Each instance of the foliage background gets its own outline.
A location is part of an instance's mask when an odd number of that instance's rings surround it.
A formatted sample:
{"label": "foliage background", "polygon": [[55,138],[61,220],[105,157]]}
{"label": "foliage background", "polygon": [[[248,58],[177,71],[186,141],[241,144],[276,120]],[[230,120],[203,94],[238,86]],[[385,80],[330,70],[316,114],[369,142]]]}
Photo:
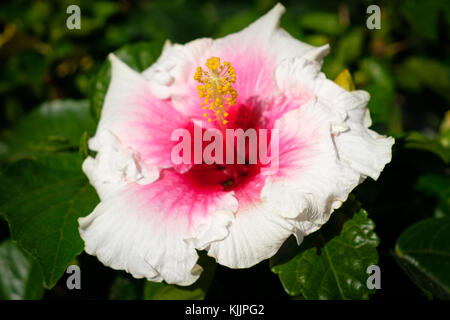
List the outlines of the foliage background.
{"label": "foliage background", "polygon": [[[95,130],[96,92],[107,77],[107,67],[104,63],[107,54],[132,43],[142,43],[121,49],[122,57],[136,68],[146,59],[154,59],[149,52],[166,39],[182,43],[201,37],[219,37],[239,30],[258,18],[275,4],[273,0],[235,1],[130,1],[19,1],[0,2],[0,131],[0,168],[3,172],[0,183],[0,299],[72,299],[205,298],[248,297],[282,299],[299,298],[350,298],[354,296],[317,295],[317,288],[307,288],[280,273],[276,266],[279,256],[246,270],[233,270],[212,264],[207,258],[202,257],[210,267],[201,283],[187,290],[165,285],[148,285],[145,281],[133,279],[125,273],[106,268],[94,258],[82,253],[72,260],[82,268],[82,290],[67,290],[65,275],[54,265],[51,273],[41,266],[48,251],[46,240],[24,225],[37,209],[47,210],[53,200],[42,203],[43,194],[36,194],[34,187],[43,181],[55,183],[46,194],[53,193],[84,215],[96,201],[95,193],[86,188],[78,202],[72,199],[74,190],[84,188],[77,154],[86,155],[85,141]],[[450,181],[448,163],[450,155],[450,48],[449,44],[450,6],[448,1],[333,1],[302,0],[282,2],[287,9],[280,25],[298,39],[314,45],[331,44],[331,54],[325,58],[323,70],[332,80],[346,67],[351,72],[356,88],[367,90],[371,95],[369,106],[375,131],[396,137],[392,161],[377,182],[368,180],[355,190],[353,200],[360,207],[369,212],[369,221],[361,211],[350,216],[351,221],[374,222],[378,264],[382,271],[382,289],[371,293],[371,299],[422,299],[433,298],[448,299],[450,295]],[[381,30],[368,30],[366,8],[376,3],[382,8]],[[66,8],[77,3],[81,9],[81,30],[68,30]],[[342,226],[321,244],[316,246],[311,236],[311,248],[325,248],[336,235],[345,236]],[[339,213],[328,223],[338,225]],[[72,244],[78,241],[73,233],[68,237]],[[39,225],[44,231],[49,222],[44,220]],[[320,249],[312,256],[319,259]],[[50,214],[59,214],[58,207]],[[16,279],[15,283],[8,283],[8,279]]]}

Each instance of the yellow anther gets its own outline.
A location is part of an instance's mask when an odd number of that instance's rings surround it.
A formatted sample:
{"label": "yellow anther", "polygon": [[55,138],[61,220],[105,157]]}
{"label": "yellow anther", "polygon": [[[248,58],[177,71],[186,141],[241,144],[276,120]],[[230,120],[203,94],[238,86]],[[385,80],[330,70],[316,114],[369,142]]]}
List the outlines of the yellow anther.
{"label": "yellow anther", "polygon": [[[225,118],[229,114],[225,111],[230,107],[236,104],[237,92],[231,85],[236,82],[236,73],[230,62],[223,62],[222,65],[219,57],[212,57],[207,60],[205,64],[208,69],[206,72],[200,67],[197,68],[194,76],[194,80],[200,83],[197,87],[199,98],[203,99],[202,106],[203,110],[209,110],[214,117],[208,117],[208,122],[216,121],[221,127],[228,122]],[[203,117],[207,117],[208,113],[203,113]]]}

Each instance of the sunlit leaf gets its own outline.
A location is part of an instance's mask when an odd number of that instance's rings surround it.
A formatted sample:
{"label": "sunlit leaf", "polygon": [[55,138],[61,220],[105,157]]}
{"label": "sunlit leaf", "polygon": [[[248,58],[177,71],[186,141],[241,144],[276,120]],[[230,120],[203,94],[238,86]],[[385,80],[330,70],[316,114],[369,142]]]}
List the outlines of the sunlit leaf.
{"label": "sunlit leaf", "polygon": [[293,296],[302,296],[307,299],[367,299],[373,291],[367,288],[366,283],[368,276],[366,268],[378,262],[378,254],[376,248],[379,242],[378,238],[374,231],[374,224],[368,217],[364,210],[360,210],[349,216],[341,210],[332,214],[330,221],[316,233],[306,237],[294,257],[288,259],[277,256],[271,259],[272,271],[278,274],[287,293]]}

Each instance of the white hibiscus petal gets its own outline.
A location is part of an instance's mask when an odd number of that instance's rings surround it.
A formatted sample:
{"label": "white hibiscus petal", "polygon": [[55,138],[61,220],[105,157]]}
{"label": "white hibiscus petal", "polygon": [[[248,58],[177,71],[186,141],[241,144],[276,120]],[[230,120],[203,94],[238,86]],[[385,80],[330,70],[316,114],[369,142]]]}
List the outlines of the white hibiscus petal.
{"label": "white hibiscus petal", "polygon": [[[198,257],[195,246],[207,246],[211,242],[223,239],[228,233],[227,229],[237,207],[237,202],[231,193],[226,194],[220,193],[216,195],[216,200],[211,202],[212,195],[199,196],[186,185],[181,184],[180,175],[173,173],[167,177],[149,185],[126,184],[106,196],[89,216],[79,219],[80,234],[85,243],[85,251],[89,254],[97,256],[102,263],[114,269],[125,270],[137,278],[144,277],[152,281],[162,281],[182,285],[190,285],[200,276],[201,268],[196,264]],[[166,191],[170,189],[174,191],[169,195]]]}
{"label": "white hibiscus petal", "polygon": [[347,162],[349,166],[364,176],[369,176],[376,180],[384,167],[391,159],[391,151],[394,138],[382,136],[367,128],[371,125],[370,115],[367,106],[370,97],[367,92],[360,90],[349,92],[328,79],[319,71],[318,66],[308,60],[301,58],[284,60],[277,69],[275,73],[276,82],[281,91],[294,99],[298,95],[310,94],[320,102],[328,107],[328,112],[336,117],[332,120],[332,131],[337,152],[340,159]]}
{"label": "white hibiscus petal", "polygon": [[[110,186],[119,182],[137,182],[143,184],[149,183],[158,178],[159,169],[172,167],[170,152],[174,144],[170,138],[173,130],[184,127],[189,121],[176,111],[168,101],[163,101],[154,96],[151,91],[149,82],[137,72],[129,67],[119,59],[111,54],[109,58],[111,63],[111,79],[95,136],[89,140],[89,148],[98,152],[95,160],[89,158],[84,165],[85,171],[101,196],[110,191]],[[101,190],[102,186],[106,190]]]}
{"label": "white hibiscus petal", "polygon": [[238,211],[230,227],[228,236],[222,240],[213,242],[207,247],[208,255],[214,257],[219,264],[232,268],[248,268],[274,255],[289,236],[294,232],[294,225],[286,219],[280,216],[275,214],[262,203]]}
{"label": "white hibiscus petal", "polygon": [[[345,201],[352,190],[368,176],[376,179],[386,164],[390,161],[393,139],[381,136],[368,129],[371,122],[367,107],[369,95],[363,91],[349,92],[329,80],[320,72],[317,64],[302,58],[284,60],[274,73],[278,88],[293,100],[305,95],[313,96],[308,103],[283,115],[276,123],[276,127],[284,129],[284,134],[289,134],[304,142],[304,148],[289,159],[292,169],[287,177],[280,179],[270,177],[262,192],[264,198],[273,202],[274,211],[295,221],[297,238],[300,242],[303,236],[315,231],[329,219],[331,213]],[[284,195],[278,199],[275,195]],[[280,163],[284,162],[280,157]]]}
{"label": "white hibiscus petal", "polygon": [[238,32],[216,40],[214,44],[215,49],[212,51],[221,51],[216,47],[223,47],[224,50],[229,50],[230,47],[234,50],[246,50],[249,48],[256,48],[260,51],[265,53],[269,57],[274,57],[276,64],[287,58],[299,56],[319,62],[321,65],[323,57],[329,52],[329,46],[325,45],[320,47],[315,47],[300,41],[296,39],[280,27],[280,20],[286,9],[279,2],[271,10],[254,22],[242,30]]}

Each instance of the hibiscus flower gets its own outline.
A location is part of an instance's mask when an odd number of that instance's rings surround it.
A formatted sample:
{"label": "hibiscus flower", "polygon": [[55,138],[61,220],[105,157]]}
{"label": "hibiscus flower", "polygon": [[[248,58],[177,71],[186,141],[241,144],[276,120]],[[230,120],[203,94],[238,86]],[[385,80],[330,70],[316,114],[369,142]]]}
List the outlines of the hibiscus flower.
{"label": "hibiscus flower", "polygon": [[[166,43],[159,59],[143,73],[136,72],[113,55],[109,56],[112,71],[111,80],[96,133],[89,143],[89,148],[97,152],[95,158],[89,156],[83,164],[83,169],[98,192],[101,201],[91,214],[79,219],[80,231],[87,253],[96,256],[105,265],[131,273],[134,277],[188,286],[198,279],[202,269],[197,263],[199,250],[204,250],[220,264],[233,268],[248,268],[274,255],[286,239],[293,234],[300,245],[305,236],[319,229],[329,218],[333,210],[341,206],[352,190],[368,176],[376,180],[391,156],[392,138],[382,136],[369,129],[371,122],[367,106],[369,95],[364,91],[347,91],[326,78],[320,71],[322,60],[329,46],[314,47],[296,40],[279,27],[279,20],[285,9],[278,3],[272,10],[240,32],[218,39],[201,38],[183,45]],[[173,140],[173,132],[179,128],[193,133],[199,126],[202,131],[213,129],[223,132],[229,129],[277,130],[277,169],[269,174],[262,173],[268,164],[258,163],[173,163],[172,152],[179,142]]]}

